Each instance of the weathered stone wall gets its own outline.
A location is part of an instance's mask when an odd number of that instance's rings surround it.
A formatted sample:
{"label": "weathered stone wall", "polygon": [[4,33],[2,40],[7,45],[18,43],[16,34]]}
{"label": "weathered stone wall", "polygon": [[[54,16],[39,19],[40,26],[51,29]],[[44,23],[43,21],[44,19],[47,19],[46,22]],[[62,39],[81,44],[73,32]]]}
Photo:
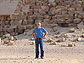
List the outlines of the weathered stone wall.
{"label": "weathered stone wall", "polygon": [[34,23],[38,21],[40,21],[46,23],[53,24],[54,23],[58,23],[59,25],[63,24],[65,27],[66,25],[69,26],[74,25],[80,23],[82,21],[84,21],[84,11],[83,13],[84,9],[84,1],[82,0],[19,0],[18,6],[17,7],[18,11],[16,12],[26,12],[26,17],[27,23],[33,24]]}
{"label": "weathered stone wall", "polygon": [[[84,22],[84,1],[82,0],[19,0],[15,11],[14,10],[14,14],[11,15],[10,25],[9,25],[9,29],[5,30],[7,31],[3,33],[8,33],[8,32],[12,34],[12,35],[16,35],[20,33],[22,33],[25,31],[23,30],[29,29],[29,30],[33,28],[33,25],[30,24],[34,24],[36,22],[40,21],[46,24],[58,24],[60,26],[64,26],[62,27],[69,26],[76,26],[78,23],[83,22]],[[12,3],[13,0],[11,0]],[[4,26],[7,27],[8,27],[8,26]],[[6,23],[8,23],[7,21]]]}

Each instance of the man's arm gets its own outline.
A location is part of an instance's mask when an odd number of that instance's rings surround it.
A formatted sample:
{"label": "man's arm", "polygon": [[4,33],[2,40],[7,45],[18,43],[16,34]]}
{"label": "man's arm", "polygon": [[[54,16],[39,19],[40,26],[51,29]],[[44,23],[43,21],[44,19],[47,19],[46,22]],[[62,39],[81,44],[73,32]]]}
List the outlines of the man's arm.
{"label": "man's arm", "polygon": [[45,38],[45,37],[48,33],[47,31],[42,38],[41,36],[41,39]]}
{"label": "man's arm", "polygon": [[34,31],[32,34],[34,38],[35,39],[36,39]]}

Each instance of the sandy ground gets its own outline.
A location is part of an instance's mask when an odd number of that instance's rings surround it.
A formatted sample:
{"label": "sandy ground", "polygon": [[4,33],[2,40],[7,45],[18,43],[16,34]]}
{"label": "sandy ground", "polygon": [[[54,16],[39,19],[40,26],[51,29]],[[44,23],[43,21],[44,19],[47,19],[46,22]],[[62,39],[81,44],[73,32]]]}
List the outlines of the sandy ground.
{"label": "sandy ground", "polygon": [[[31,34],[32,30],[31,29],[28,33],[27,31],[27,35],[22,34],[17,36],[19,38],[17,39],[19,40],[15,41],[15,45],[12,46],[0,45],[0,63],[8,63],[6,62],[11,63],[83,63],[84,61],[84,43],[83,39],[81,42],[76,42],[74,43],[78,46],[74,47],[61,47],[61,44],[64,44],[73,43],[68,40],[70,38],[68,38],[66,42],[61,42],[56,45],[49,45],[49,43],[45,41],[46,40],[50,39],[51,38],[54,40],[58,39],[53,37],[55,36],[54,32],[49,32],[53,29],[47,28],[47,30],[49,33],[44,40],[44,48],[45,54],[44,59],[39,59],[41,58],[37,59],[34,59],[35,55],[35,46],[33,45],[29,45],[33,42],[35,41],[33,40],[29,40],[32,38]],[[80,31],[79,31],[75,33],[67,33],[69,29],[70,28],[59,28],[61,32],[62,33],[66,33],[70,36],[74,34],[78,34],[79,36],[83,33]]]}

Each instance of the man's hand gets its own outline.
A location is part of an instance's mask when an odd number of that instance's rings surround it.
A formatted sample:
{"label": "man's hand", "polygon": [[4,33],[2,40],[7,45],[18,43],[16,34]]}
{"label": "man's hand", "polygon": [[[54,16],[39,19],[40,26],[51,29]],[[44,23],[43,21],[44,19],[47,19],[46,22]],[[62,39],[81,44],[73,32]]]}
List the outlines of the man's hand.
{"label": "man's hand", "polygon": [[45,38],[45,37],[48,33],[47,31],[43,37],[41,37],[41,39]]}
{"label": "man's hand", "polygon": [[42,39],[46,37],[44,37],[44,36],[40,38]]}
{"label": "man's hand", "polygon": [[35,33],[32,33],[32,34],[34,38],[34,39],[38,39],[35,37]]}
{"label": "man's hand", "polygon": [[35,36],[34,39],[37,39]]}

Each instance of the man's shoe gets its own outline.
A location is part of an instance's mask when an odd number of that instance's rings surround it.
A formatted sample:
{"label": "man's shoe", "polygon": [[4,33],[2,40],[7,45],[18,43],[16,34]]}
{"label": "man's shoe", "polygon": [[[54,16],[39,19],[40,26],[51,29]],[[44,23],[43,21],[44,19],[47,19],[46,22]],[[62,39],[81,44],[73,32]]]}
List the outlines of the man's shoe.
{"label": "man's shoe", "polygon": [[41,59],[44,59],[42,56]]}

